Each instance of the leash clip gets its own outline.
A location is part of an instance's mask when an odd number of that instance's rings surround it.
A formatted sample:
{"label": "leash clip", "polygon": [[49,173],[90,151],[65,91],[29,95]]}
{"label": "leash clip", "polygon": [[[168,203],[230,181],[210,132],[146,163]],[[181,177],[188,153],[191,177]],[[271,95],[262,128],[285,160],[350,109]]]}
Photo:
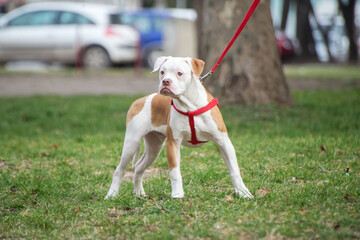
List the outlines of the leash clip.
{"label": "leash clip", "polygon": [[211,70],[203,76],[199,77],[199,79],[202,83],[203,82],[203,78],[204,79],[213,73]]}

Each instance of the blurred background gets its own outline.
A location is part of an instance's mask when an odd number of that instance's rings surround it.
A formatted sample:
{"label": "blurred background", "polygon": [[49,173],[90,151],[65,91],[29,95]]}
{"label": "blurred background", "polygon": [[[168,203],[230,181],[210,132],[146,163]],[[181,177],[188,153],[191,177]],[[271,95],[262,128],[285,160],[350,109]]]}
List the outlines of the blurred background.
{"label": "blurred background", "polygon": [[[195,8],[201,0],[194,1],[180,0],[108,0],[98,1],[94,0],[65,2],[60,1],[10,0],[0,0],[0,64],[6,69],[15,69],[21,65],[31,69],[40,67],[44,64],[59,67],[93,68],[100,69],[112,66],[120,66],[151,67],[158,56],[165,55],[198,57],[199,53],[197,29],[197,19],[202,12]],[[327,62],[336,63],[357,62],[359,58],[360,46],[360,0],[271,0],[270,5],[278,51],[283,62]]]}

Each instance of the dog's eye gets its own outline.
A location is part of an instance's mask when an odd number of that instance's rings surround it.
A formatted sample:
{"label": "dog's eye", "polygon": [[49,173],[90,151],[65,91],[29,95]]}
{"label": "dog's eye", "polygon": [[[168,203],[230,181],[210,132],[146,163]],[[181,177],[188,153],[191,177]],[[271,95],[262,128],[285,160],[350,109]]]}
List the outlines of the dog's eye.
{"label": "dog's eye", "polygon": [[161,71],[160,74],[163,75],[164,75],[164,71]]}
{"label": "dog's eye", "polygon": [[183,75],[183,73],[181,72],[179,72],[177,73],[179,77]]}

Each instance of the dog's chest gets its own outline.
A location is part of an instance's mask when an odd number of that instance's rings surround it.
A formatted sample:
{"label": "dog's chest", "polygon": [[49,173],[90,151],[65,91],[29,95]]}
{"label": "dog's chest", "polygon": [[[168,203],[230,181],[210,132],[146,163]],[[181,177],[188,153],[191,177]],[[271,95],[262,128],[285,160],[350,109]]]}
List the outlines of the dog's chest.
{"label": "dog's chest", "polygon": [[[194,132],[192,132],[191,125],[189,117],[180,114],[172,110],[170,114],[170,119],[169,124],[175,139],[181,139],[183,145],[191,147],[196,147],[201,146],[200,142],[205,142],[211,140],[212,130],[214,123],[209,113],[204,113],[198,116],[194,116]],[[189,143],[192,139],[192,134],[195,134],[196,140],[200,143],[194,144]]]}
{"label": "dog's chest", "polygon": [[149,122],[151,127],[150,131],[155,131],[160,133],[166,135],[166,129],[168,124],[175,139],[182,142],[185,146],[196,147],[201,146],[201,144],[188,144],[188,142],[194,140],[192,133],[194,132],[196,137],[196,141],[201,142],[212,140],[219,132],[216,120],[211,112],[213,109],[193,117],[193,122],[194,126],[192,129],[191,124],[190,117],[177,112],[171,104],[171,98],[163,96],[159,94],[153,94],[148,97],[146,101],[149,104],[145,104],[146,112],[150,115],[144,114],[149,116],[148,120],[142,119],[142,125],[146,124],[146,122]]}

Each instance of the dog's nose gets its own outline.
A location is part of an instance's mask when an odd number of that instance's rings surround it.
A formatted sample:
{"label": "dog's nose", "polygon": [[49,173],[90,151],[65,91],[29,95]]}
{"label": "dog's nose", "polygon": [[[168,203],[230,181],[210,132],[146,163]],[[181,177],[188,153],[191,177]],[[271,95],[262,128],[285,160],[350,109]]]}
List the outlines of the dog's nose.
{"label": "dog's nose", "polygon": [[169,86],[171,83],[170,79],[163,79],[162,82],[163,86]]}

